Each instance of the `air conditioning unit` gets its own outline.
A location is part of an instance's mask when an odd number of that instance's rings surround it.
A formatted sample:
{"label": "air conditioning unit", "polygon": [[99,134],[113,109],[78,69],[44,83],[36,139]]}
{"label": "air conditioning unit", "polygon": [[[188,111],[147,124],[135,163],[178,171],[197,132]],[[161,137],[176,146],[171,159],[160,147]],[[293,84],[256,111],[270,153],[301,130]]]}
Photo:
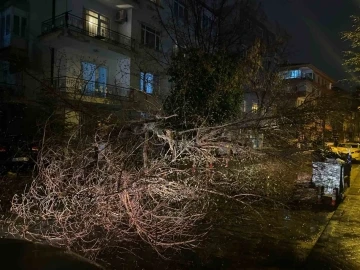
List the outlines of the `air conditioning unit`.
{"label": "air conditioning unit", "polygon": [[125,9],[120,9],[122,10],[118,10],[115,17],[115,21],[119,23],[122,23],[127,22],[127,10]]}

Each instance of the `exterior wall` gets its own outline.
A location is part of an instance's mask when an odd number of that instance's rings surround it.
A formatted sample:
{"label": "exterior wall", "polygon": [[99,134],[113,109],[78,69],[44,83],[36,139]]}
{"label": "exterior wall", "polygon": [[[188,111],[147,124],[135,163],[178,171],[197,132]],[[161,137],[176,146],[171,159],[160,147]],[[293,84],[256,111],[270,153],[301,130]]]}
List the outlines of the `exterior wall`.
{"label": "exterior wall", "polygon": [[74,48],[67,47],[56,51],[56,58],[55,63],[56,67],[55,71],[56,77],[61,77],[65,76],[70,77],[81,77],[82,74],[81,69],[81,62],[88,62],[96,64],[98,66],[103,66],[107,68],[107,76],[106,80],[107,84],[120,85],[118,86],[129,88],[130,86],[130,75],[128,71],[130,63],[130,58],[126,58],[119,54],[117,58],[113,57],[108,57],[103,54],[92,53],[87,51],[81,51]]}

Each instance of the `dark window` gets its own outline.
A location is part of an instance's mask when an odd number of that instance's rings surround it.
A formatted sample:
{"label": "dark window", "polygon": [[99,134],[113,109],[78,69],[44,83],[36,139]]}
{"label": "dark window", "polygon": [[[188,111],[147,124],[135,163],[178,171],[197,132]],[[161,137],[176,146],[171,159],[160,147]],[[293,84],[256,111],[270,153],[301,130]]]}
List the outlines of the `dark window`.
{"label": "dark window", "polygon": [[212,20],[210,16],[210,15],[203,13],[202,23],[203,29],[209,29],[212,25]]}
{"label": "dark window", "polygon": [[157,50],[161,49],[160,48],[160,33],[151,28],[144,25],[142,25],[141,39],[141,43]]}
{"label": "dark window", "polygon": [[176,18],[181,19],[185,19],[183,18],[187,17],[187,10],[185,6],[182,2],[178,0],[174,0],[174,14]]}
{"label": "dark window", "polygon": [[5,32],[6,30],[5,34],[7,35],[10,34],[10,14],[9,14],[7,15],[6,16],[6,23],[5,28],[6,26],[5,30],[6,28]]}
{"label": "dark window", "polygon": [[16,15],[14,15],[13,30],[13,32],[14,34],[19,36],[20,34],[20,17]]}
{"label": "dark window", "polygon": [[0,38],[3,39],[3,37],[5,34],[5,19],[3,16],[1,19],[1,25],[0,34]]}
{"label": "dark window", "polygon": [[27,19],[25,18],[21,18],[21,37],[25,37],[27,25]]}

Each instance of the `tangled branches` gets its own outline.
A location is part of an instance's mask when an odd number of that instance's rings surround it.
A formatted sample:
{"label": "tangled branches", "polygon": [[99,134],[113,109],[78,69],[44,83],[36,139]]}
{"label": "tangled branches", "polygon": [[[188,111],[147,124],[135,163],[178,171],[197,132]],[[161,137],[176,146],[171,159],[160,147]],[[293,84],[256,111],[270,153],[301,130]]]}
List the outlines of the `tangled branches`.
{"label": "tangled branches", "polygon": [[[21,235],[28,239],[42,240],[53,245],[64,247],[89,256],[95,256],[108,247],[123,247],[128,243],[145,242],[159,252],[169,248],[175,249],[196,247],[206,230],[196,230],[198,224],[205,216],[214,196],[221,196],[239,203],[248,203],[247,197],[256,198],[267,196],[267,192],[259,193],[257,197],[252,196],[257,189],[265,183],[259,175],[264,174],[264,170],[250,164],[264,159],[263,155],[240,144],[238,140],[227,140],[221,130],[206,131],[178,137],[169,130],[163,129],[155,124],[145,124],[126,131],[97,131],[94,137],[83,137],[72,138],[66,143],[45,141],[38,158],[37,173],[28,189],[21,195],[15,195],[12,202],[12,212],[16,214],[16,220],[12,222],[9,228],[10,233]],[[225,168],[231,155],[239,163],[230,169]]]}
{"label": "tangled branches", "polygon": [[128,160],[134,160],[134,156],[139,156],[136,149],[140,145],[129,145],[129,140],[121,140],[117,137],[101,143],[103,148],[98,152],[99,144],[95,147],[94,142],[89,140],[73,141],[65,145],[48,145],[44,147],[38,161],[38,174],[25,194],[21,196],[17,195],[13,198],[12,210],[23,221],[14,223],[11,229],[12,233],[22,234],[27,237],[35,236],[51,243],[73,249],[82,253],[95,253],[108,244],[134,242],[141,239],[158,250],[169,248],[187,247],[196,245],[199,235],[193,233],[193,228],[204,215],[195,189],[181,181],[176,181],[179,176],[178,171],[174,168],[167,166],[162,159],[153,160],[145,172],[142,167],[137,167]]}

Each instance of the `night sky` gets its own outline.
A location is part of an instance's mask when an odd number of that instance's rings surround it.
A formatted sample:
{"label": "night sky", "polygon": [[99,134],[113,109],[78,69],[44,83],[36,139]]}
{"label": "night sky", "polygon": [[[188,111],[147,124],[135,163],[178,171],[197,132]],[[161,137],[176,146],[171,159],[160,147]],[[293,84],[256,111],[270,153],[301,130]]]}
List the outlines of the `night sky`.
{"label": "night sky", "polygon": [[341,80],[349,77],[342,65],[343,51],[348,48],[346,43],[341,40],[340,32],[351,29],[350,15],[354,15],[359,14],[360,8],[360,0],[259,0],[268,17],[272,21],[276,21],[292,36],[292,40],[290,44],[291,53],[289,59],[291,62],[304,63],[311,63],[323,71],[336,80]]}

